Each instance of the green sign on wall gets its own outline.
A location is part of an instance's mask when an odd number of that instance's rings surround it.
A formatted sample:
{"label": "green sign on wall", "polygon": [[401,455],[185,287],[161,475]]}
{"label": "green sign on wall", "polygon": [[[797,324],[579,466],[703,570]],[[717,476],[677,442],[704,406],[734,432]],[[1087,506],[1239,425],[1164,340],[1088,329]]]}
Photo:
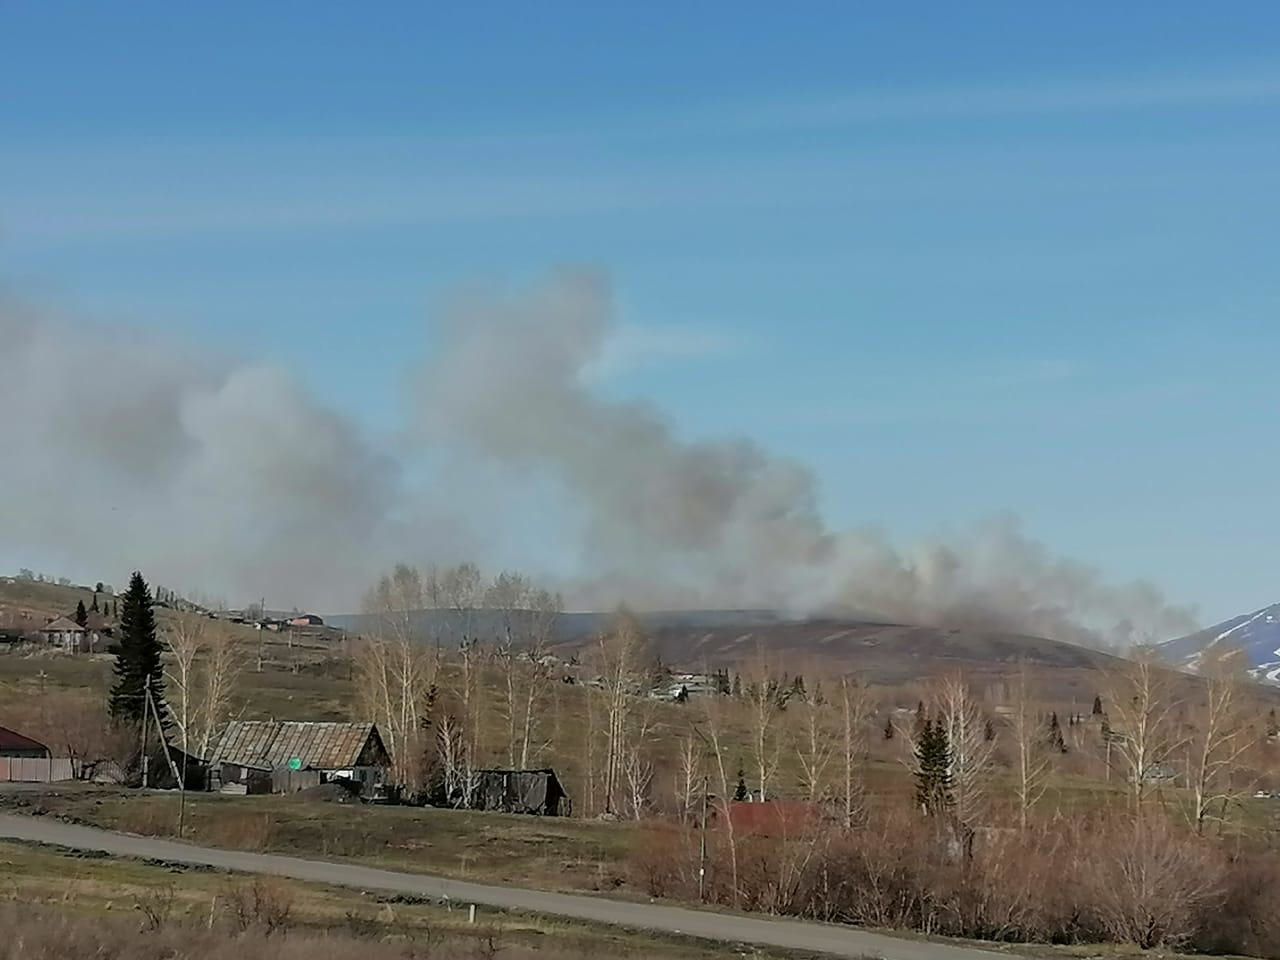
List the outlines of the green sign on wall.
{"label": "green sign on wall", "polygon": [[297,757],[289,758],[288,767],[291,771],[297,771],[301,769],[302,765],[301,758]]}

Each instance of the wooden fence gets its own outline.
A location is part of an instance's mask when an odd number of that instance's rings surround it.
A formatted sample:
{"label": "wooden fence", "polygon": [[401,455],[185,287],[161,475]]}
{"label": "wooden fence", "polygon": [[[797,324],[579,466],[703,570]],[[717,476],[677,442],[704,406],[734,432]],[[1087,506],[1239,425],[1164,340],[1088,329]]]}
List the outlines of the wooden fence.
{"label": "wooden fence", "polygon": [[0,757],[0,782],[17,782],[46,783],[73,779],[73,768],[71,759],[58,759],[12,758]]}

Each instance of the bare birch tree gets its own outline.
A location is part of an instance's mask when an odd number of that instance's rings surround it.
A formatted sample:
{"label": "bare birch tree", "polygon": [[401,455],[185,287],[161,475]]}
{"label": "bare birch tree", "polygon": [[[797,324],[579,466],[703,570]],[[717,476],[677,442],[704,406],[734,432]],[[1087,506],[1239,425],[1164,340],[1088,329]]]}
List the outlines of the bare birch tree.
{"label": "bare birch tree", "polygon": [[457,691],[461,717],[460,759],[462,802],[465,807],[470,805],[476,784],[475,772],[481,765],[482,725],[485,698],[483,680],[485,656],[476,633],[476,617],[482,603],[483,585],[480,571],[474,564],[465,563],[445,570],[431,579],[431,586],[435,593],[433,599],[447,614],[446,624],[452,639],[456,642],[460,665],[460,677]]}
{"label": "bare birch tree", "polygon": [[732,905],[736,908],[740,901],[739,863],[735,825],[731,813],[730,802],[734,792],[728,752],[731,746],[727,733],[727,713],[729,698],[717,696],[705,696],[700,698],[706,726],[706,742],[710,750],[717,791],[715,802],[718,816],[723,819],[724,835],[729,851],[731,874],[731,889]]}
{"label": "bare birch tree", "polygon": [[632,711],[624,745],[622,763],[628,809],[633,819],[641,820],[650,804],[650,790],[654,771],[653,762],[648,749],[653,717],[652,702],[640,700]]}
{"label": "bare birch tree", "polygon": [[595,654],[600,675],[599,682],[603,692],[605,731],[604,737],[605,751],[602,787],[603,808],[606,814],[617,814],[619,810],[618,792],[621,785],[631,709],[636,701],[643,664],[645,642],[638,620],[624,609],[619,611],[612,628],[597,640]]}
{"label": "bare birch tree", "polygon": [[501,676],[501,706],[506,724],[507,763],[510,768],[517,768],[518,730],[520,726],[520,708],[522,700],[518,692],[523,665],[520,661],[524,643],[524,618],[532,586],[522,574],[503,570],[484,591],[484,607],[498,614],[498,635],[495,657]]}
{"label": "bare birch tree", "polygon": [[188,611],[179,613],[165,634],[165,642],[173,659],[166,673],[171,708],[170,716],[175,726],[182,752],[191,757],[208,758],[215,738],[230,716],[232,699],[238,678],[244,666],[244,657],[233,636],[226,630],[211,629],[207,617]]}
{"label": "bare birch tree", "polygon": [[[815,680],[811,687],[805,689],[803,696],[787,711],[797,717],[796,753],[800,767],[799,778],[805,799],[811,803],[818,803],[827,797],[830,791],[830,773],[837,751],[837,736],[834,727],[831,707],[822,696],[820,683]],[[816,671],[810,671],[810,675],[816,677]]]}
{"label": "bare birch tree", "polygon": [[436,724],[436,735],[438,754],[440,759],[444,793],[446,802],[450,804],[466,803],[470,800],[464,788],[463,738],[462,727],[455,713],[443,709]]}
{"label": "bare birch tree", "polygon": [[865,783],[866,758],[868,749],[867,730],[872,714],[871,700],[865,684],[857,677],[845,675],[840,678],[840,701],[842,744],[844,821],[847,829],[865,819],[866,788]]}
{"label": "bare birch tree", "polygon": [[1179,746],[1175,722],[1175,703],[1170,686],[1170,670],[1157,662],[1153,653],[1141,650],[1126,666],[1112,673],[1106,683],[1107,724],[1111,759],[1125,780],[1131,809],[1141,814],[1152,785],[1166,779]]}
{"label": "bare birch tree", "polygon": [[1013,762],[1015,781],[1014,789],[1019,811],[1019,824],[1023,832],[1027,829],[1031,812],[1046,792],[1051,766],[1050,747],[1044,725],[1039,718],[1031,693],[1027,668],[1024,663],[1019,669],[1013,692],[1009,725],[1014,754]]}
{"label": "bare birch tree", "polygon": [[356,655],[357,693],[366,715],[376,722],[392,759],[398,781],[414,790],[426,786],[429,734],[438,665],[434,652],[423,643],[416,622],[426,604],[423,577],[419,570],[399,564],[390,575],[382,577],[366,596],[365,608],[373,627]]}
{"label": "bare birch tree", "polygon": [[764,802],[769,797],[768,785],[778,765],[780,750],[777,733],[777,720],[782,707],[782,689],[763,648],[759,646],[743,672],[743,687],[751,727],[750,753],[756,773],[759,801]]}
{"label": "bare birch tree", "polygon": [[165,672],[171,720],[177,730],[179,744],[183,753],[191,757],[196,717],[200,710],[196,660],[204,652],[207,618],[193,613],[177,613],[164,633],[164,639],[172,660]]}
{"label": "bare birch tree", "polygon": [[596,764],[599,733],[598,728],[598,702],[600,698],[593,686],[587,686],[584,690],[586,720],[585,741],[585,811],[590,817],[596,814],[597,776]]}
{"label": "bare birch tree", "polygon": [[676,768],[674,775],[674,792],[681,819],[686,822],[690,821],[694,815],[696,802],[701,793],[704,767],[704,753],[700,739],[691,732],[680,740]]}
{"label": "bare birch tree", "polygon": [[987,791],[993,770],[995,742],[985,738],[986,719],[962,675],[954,674],[943,679],[938,686],[936,696],[938,719],[947,733],[950,757],[950,768],[954,814],[959,822],[971,828],[977,824],[985,812],[988,800]]}
{"label": "bare birch tree", "polygon": [[1198,834],[1203,834],[1207,822],[1212,820],[1225,821],[1230,809],[1241,800],[1244,789],[1233,781],[1242,765],[1242,759],[1252,745],[1247,722],[1240,703],[1240,686],[1243,658],[1239,650],[1224,650],[1211,647],[1203,653],[1198,672],[1204,681],[1205,700],[1198,728],[1189,745],[1191,764],[1190,776],[1193,801],[1192,821]]}
{"label": "bare birch tree", "polygon": [[551,675],[548,649],[555,636],[562,605],[560,596],[536,588],[519,573],[502,572],[486,591],[486,605],[498,613],[500,622],[496,659],[501,671],[502,710],[506,721],[508,765],[513,768],[527,769],[548,744],[541,736],[541,719]]}

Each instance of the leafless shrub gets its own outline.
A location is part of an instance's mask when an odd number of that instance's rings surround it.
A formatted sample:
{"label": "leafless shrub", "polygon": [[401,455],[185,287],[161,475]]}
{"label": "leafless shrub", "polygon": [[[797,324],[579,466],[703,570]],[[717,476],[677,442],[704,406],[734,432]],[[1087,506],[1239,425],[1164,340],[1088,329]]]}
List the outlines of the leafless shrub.
{"label": "leafless shrub", "polygon": [[242,932],[252,929],[260,930],[268,935],[287,928],[292,908],[293,896],[286,886],[272,878],[258,877],[249,882],[231,885],[224,897],[229,910],[231,919],[236,929]]}
{"label": "leafless shrub", "polygon": [[147,889],[135,896],[135,908],[142,914],[144,931],[156,931],[162,929],[169,921],[174,905],[175,893],[172,885]]}
{"label": "leafless shrub", "polygon": [[1146,948],[1182,946],[1192,940],[1206,908],[1221,901],[1223,872],[1220,861],[1204,842],[1185,834],[1178,835],[1165,819],[1154,818],[1137,818],[1096,836],[1091,867],[1084,872],[1102,927],[1110,939]]}
{"label": "leafless shrub", "polygon": [[696,893],[696,883],[691,891],[686,868],[692,850],[696,859],[696,839],[686,830],[674,825],[654,821],[647,827],[630,860],[632,876],[648,896],[658,898],[681,897]]}
{"label": "leafless shrub", "polygon": [[504,952],[507,944],[501,928],[493,925],[486,925],[479,930],[473,945],[474,955],[478,960],[494,960]]}

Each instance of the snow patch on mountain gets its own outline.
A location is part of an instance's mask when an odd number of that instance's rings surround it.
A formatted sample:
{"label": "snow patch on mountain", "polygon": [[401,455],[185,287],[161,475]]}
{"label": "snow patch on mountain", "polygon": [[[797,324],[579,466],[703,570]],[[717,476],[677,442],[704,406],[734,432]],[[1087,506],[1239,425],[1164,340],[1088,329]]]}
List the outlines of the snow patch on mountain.
{"label": "snow patch on mountain", "polygon": [[1256,679],[1280,685],[1280,602],[1253,612],[1235,617],[1201,631],[1159,644],[1158,649],[1167,660],[1194,670],[1198,668],[1205,651],[1219,644],[1241,650],[1248,666],[1248,672]]}

